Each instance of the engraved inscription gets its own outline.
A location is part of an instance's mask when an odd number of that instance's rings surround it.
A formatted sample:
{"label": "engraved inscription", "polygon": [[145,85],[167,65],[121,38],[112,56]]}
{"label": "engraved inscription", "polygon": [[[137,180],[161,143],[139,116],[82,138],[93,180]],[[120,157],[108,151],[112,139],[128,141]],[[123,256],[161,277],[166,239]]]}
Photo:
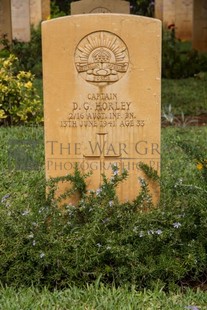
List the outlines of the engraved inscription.
{"label": "engraved inscription", "polygon": [[104,31],[98,31],[88,35],[81,40],[78,45],[75,51],[75,62],[76,68],[78,72],[84,80],[97,86],[106,84],[110,84],[118,81],[127,71],[129,63],[129,57],[127,48],[124,42],[116,35],[110,32]]}
{"label": "engraved inscription", "polygon": [[89,12],[91,13],[110,13],[112,12],[108,9],[103,7],[96,7],[98,8],[94,8],[94,9]]}
{"label": "engraved inscription", "polygon": [[[105,161],[105,160],[109,159],[111,160],[115,158],[118,158],[122,155],[120,154],[116,154],[115,149],[112,143],[109,145],[106,153],[106,144],[105,135],[106,137],[107,133],[97,133],[98,136],[100,140],[100,144],[96,144],[95,148],[93,150],[92,145],[92,141],[89,141],[92,153],[91,155],[84,155],[84,158],[93,160],[95,159],[99,159],[100,163],[102,163],[100,172],[101,172],[102,175],[104,173],[103,164]],[[96,152],[96,148],[98,148],[99,154],[95,154]]]}
{"label": "engraved inscription", "polygon": [[82,102],[74,101],[72,103],[72,110],[68,112],[65,119],[61,120],[60,127],[97,127],[101,128],[114,127],[145,127],[145,121],[138,118],[133,109],[133,102],[121,99],[120,99],[117,93],[88,93],[86,98]]}

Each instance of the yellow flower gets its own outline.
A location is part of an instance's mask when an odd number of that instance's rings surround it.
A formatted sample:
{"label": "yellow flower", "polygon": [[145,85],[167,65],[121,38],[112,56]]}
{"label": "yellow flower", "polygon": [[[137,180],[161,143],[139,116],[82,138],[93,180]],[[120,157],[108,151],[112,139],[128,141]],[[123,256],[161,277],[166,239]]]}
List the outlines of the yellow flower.
{"label": "yellow flower", "polygon": [[32,75],[31,72],[20,71],[17,76],[17,77],[19,80],[24,79],[30,79],[34,77]]}
{"label": "yellow flower", "polygon": [[33,88],[32,87],[32,83],[33,82],[29,81],[27,83],[26,82],[24,86],[29,89]]}
{"label": "yellow flower", "polygon": [[10,60],[8,59],[4,61],[3,64],[4,68],[8,68],[11,64]]}
{"label": "yellow flower", "polygon": [[0,119],[6,118],[7,116],[5,114],[4,110],[1,109],[0,112]]}
{"label": "yellow flower", "polygon": [[199,162],[198,162],[196,167],[197,167],[198,170],[202,170],[203,168],[203,164]]}
{"label": "yellow flower", "polygon": [[10,55],[7,59],[3,59],[3,63],[2,61],[3,67],[5,69],[9,69],[9,66],[10,68],[13,64],[13,62],[17,61],[17,57],[13,56],[15,55],[10,54]]}

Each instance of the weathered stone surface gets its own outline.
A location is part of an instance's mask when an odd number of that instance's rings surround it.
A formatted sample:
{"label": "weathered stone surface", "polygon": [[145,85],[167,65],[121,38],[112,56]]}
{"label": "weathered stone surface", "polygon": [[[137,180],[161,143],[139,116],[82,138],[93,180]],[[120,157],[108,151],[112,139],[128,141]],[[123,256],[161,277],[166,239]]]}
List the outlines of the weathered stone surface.
{"label": "weathered stone surface", "polygon": [[175,24],[175,1],[177,0],[163,0],[163,22],[164,26],[168,27],[170,25]]}
{"label": "weathered stone surface", "polygon": [[[7,35],[7,38],[10,42],[12,38],[12,33],[11,16],[11,4],[10,0],[1,0],[0,3],[0,35]],[[0,47],[1,49],[1,44]]]}
{"label": "weathered stone surface", "polygon": [[163,1],[165,0],[155,0],[155,18],[162,20],[163,20]]}
{"label": "weathered stone surface", "polygon": [[39,0],[30,0],[30,21],[31,25],[35,26],[35,27],[39,25],[39,24],[42,20],[42,6],[41,2],[43,1]]}
{"label": "weathered stone surface", "polygon": [[[161,24],[158,20],[144,17],[120,15],[116,14],[92,15],[78,15],[60,18],[42,23],[43,49],[45,142],[46,178],[69,174],[73,172],[76,162],[81,171],[86,172],[92,171],[93,175],[88,180],[88,189],[97,189],[100,185],[102,180],[101,173],[106,174],[109,179],[112,175],[112,165],[116,164],[120,171],[127,169],[130,177],[118,188],[119,198],[123,201],[132,200],[137,196],[139,187],[138,177],[144,177],[139,168],[139,163],[144,162],[159,172],[160,168],[160,74],[161,42]],[[155,201],[159,195],[159,188],[151,186]],[[63,189],[63,183],[59,187]]]}
{"label": "weathered stone surface", "polygon": [[124,0],[112,0],[114,1],[108,0],[82,0],[80,1],[72,2],[71,5],[71,13],[72,15],[76,14],[97,13],[116,13],[129,14],[130,12],[130,3]]}
{"label": "weathered stone surface", "polygon": [[194,0],[193,17],[193,48],[200,51],[207,51],[207,1],[205,0],[196,0],[195,2]]}
{"label": "weathered stone surface", "polygon": [[30,1],[28,0],[23,0],[25,1],[19,0],[11,0],[12,21],[12,33],[13,39],[16,39],[20,41],[26,42],[30,41]]}
{"label": "weathered stone surface", "polygon": [[175,25],[176,37],[182,40],[186,40],[188,41],[192,40],[192,29],[193,9],[193,0],[176,0],[175,5],[175,10],[176,14]]}
{"label": "weathered stone surface", "polygon": [[40,1],[42,2],[42,20],[47,20],[50,16],[50,0],[44,0]]}
{"label": "weathered stone surface", "polygon": [[192,40],[192,19],[193,13],[192,15],[193,7],[193,0],[158,0],[156,1],[155,2],[155,17],[163,21],[163,24],[165,28],[171,27],[173,24],[175,28],[175,33],[176,37],[182,40]]}

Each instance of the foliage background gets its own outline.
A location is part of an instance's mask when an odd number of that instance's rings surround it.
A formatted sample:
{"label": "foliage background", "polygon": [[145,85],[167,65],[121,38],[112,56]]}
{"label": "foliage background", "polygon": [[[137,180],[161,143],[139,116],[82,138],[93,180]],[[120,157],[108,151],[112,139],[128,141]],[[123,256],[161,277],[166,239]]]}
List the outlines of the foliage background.
{"label": "foliage background", "polygon": [[19,62],[18,58],[11,54],[6,58],[0,58],[0,93],[1,91],[0,100],[0,125],[15,125],[33,123],[40,123],[43,121],[42,104],[34,86],[34,75],[31,74],[31,72],[19,71]]}

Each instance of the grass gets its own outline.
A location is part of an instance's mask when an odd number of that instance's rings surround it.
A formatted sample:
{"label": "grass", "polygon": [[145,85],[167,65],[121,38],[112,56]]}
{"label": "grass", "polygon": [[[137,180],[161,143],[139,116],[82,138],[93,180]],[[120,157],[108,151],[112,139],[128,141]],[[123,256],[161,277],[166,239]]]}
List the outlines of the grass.
{"label": "grass", "polygon": [[[0,156],[0,179],[1,177],[0,186],[0,200],[6,194],[10,193],[15,196],[18,201],[18,197],[23,202],[27,195],[36,182],[43,182],[44,178],[44,152],[43,131],[43,127],[12,127],[8,128],[4,127],[0,128],[0,145],[1,149]],[[28,167],[31,163],[31,159],[33,163],[37,163],[36,169],[32,174]],[[24,144],[25,141],[29,143]],[[23,164],[24,167],[20,166]],[[36,192],[34,190],[33,194]],[[29,162],[26,161],[29,159]],[[33,141],[35,144],[33,145]]]}
{"label": "grass", "polygon": [[162,110],[167,108],[171,105],[174,114],[181,114],[182,112],[186,115],[198,115],[203,113],[207,113],[207,76],[200,79],[198,78],[192,78],[176,80],[162,79]]}
{"label": "grass", "polygon": [[37,309],[52,310],[62,310],[66,309],[75,310],[93,310],[97,309],[106,310],[154,310],[158,309],[171,310],[183,310],[187,309],[196,310],[203,310],[207,309],[207,294],[199,290],[196,291],[188,290],[183,294],[179,292],[167,294],[161,290],[138,292],[132,288],[133,289],[123,288],[114,288],[110,289],[101,285],[86,286],[86,289],[79,289],[75,287],[66,290],[50,292],[46,288],[42,291],[32,288],[15,290],[11,288],[0,289],[0,301],[1,309],[8,310],[33,310]]}
{"label": "grass", "polygon": [[161,161],[161,171],[162,181],[165,185],[163,187],[163,195],[164,199],[168,199],[175,200],[175,194],[172,190],[172,184],[176,185],[179,180],[182,179],[183,184],[192,184],[199,187],[200,180],[199,177],[199,172],[196,168],[196,155],[193,159],[189,155],[187,151],[182,148],[182,144],[191,146],[195,153],[199,153],[199,157],[206,158],[207,154],[207,146],[206,142],[207,132],[207,126],[203,127],[199,127],[177,128],[169,127],[162,130],[162,138]]}

